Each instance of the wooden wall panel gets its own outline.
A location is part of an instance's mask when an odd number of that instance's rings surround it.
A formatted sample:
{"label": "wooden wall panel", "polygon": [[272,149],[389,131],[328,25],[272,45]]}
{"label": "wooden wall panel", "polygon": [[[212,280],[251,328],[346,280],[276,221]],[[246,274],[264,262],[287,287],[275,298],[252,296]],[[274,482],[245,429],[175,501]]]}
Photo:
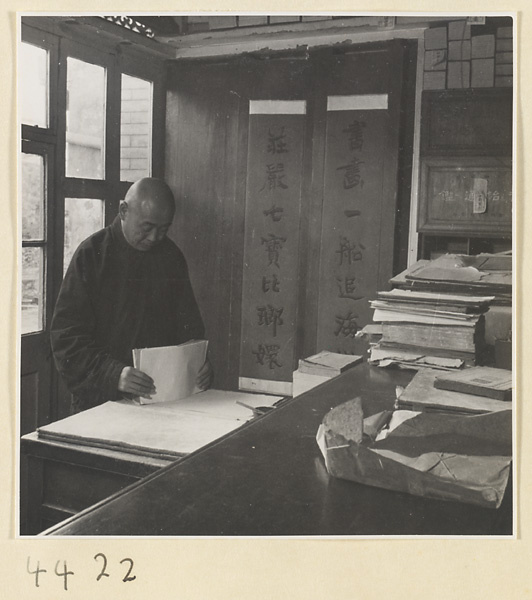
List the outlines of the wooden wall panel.
{"label": "wooden wall panel", "polygon": [[[327,94],[341,94],[389,92],[394,107],[399,111],[402,82],[390,88],[388,78],[401,69],[404,43],[392,42],[385,44],[367,44],[344,53],[342,49],[328,48],[299,53],[243,56],[217,61],[189,61],[170,64],[168,72],[166,167],[166,177],[184,207],[170,234],[183,250],[187,258],[195,291],[207,328],[216,375],[215,386],[223,388],[237,389],[240,362],[247,170],[249,139],[249,100],[307,100],[307,113],[302,134],[302,159],[301,210],[299,224],[300,249],[298,259],[297,327],[295,331],[293,369],[299,357],[317,351],[318,291],[324,186]],[[380,238],[390,266],[394,259],[394,219],[381,221]],[[397,167],[397,155],[384,158],[384,169]],[[378,273],[379,286],[387,281],[390,267]],[[377,57],[384,57],[392,66],[375,68]],[[354,77],[358,65],[364,63],[364,76]],[[411,160],[403,162],[409,172],[401,174],[408,181]],[[387,193],[397,193],[397,179]],[[398,250],[406,257],[406,246]],[[401,139],[412,137],[409,131]],[[399,127],[400,119],[393,121]]]}
{"label": "wooden wall panel", "polygon": [[233,252],[242,247],[242,232],[234,228],[238,220],[236,202],[237,151],[239,146],[238,131],[240,97],[232,91],[231,81],[235,74],[224,64],[197,65],[192,69],[177,69],[171,73],[167,102],[166,179],[174,191],[179,208],[170,235],[186,255],[194,289],[206,327],[216,376],[215,384],[219,387],[236,387],[235,379],[238,365],[230,360],[228,346],[231,335],[231,308],[233,304]]}

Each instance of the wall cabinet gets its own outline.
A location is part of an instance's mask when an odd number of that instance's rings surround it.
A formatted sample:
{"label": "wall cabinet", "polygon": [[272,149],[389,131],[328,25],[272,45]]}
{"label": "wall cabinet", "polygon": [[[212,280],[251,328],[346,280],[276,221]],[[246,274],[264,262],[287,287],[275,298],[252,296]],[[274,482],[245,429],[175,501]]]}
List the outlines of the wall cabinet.
{"label": "wall cabinet", "polygon": [[421,252],[423,258],[432,258],[444,252],[473,253],[511,249],[513,192],[512,185],[512,122],[513,106],[511,89],[474,89],[431,92],[424,92],[422,107],[420,198],[418,218],[418,232],[422,235]]}

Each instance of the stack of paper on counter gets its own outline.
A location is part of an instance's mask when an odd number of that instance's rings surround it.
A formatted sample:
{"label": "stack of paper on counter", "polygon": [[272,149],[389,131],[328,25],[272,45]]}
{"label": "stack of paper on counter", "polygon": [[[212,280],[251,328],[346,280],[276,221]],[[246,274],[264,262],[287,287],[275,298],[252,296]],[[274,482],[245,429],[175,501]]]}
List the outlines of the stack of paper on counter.
{"label": "stack of paper on counter", "polygon": [[305,359],[300,359],[298,369],[293,372],[293,381],[292,396],[296,397],[309,390],[353,367],[362,362],[362,357],[358,355],[348,355],[326,351],[322,351]]}
{"label": "stack of paper on counter", "polygon": [[442,411],[469,414],[478,414],[512,409],[512,402],[498,400],[468,393],[438,389],[434,384],[441,371],[430,369],[424,369],[417,372],[413,379],[399,396],[397,402],[397,407],[411,410],[432,411]]}
{"label": "stack of paper on counter", "polygon": [[[371,352],[371,361],[379,366],[386,366],[391,363],[383,362],[402,353],[417,354],[422,357],[428,357],[436,368],[455,368],[464,364],[475,365],[485,350],[485,322],[484,315],[494,298],[493,296],[472,296],[426,292],[419,292],[396,289],[388,292],[378,292],[378,298],[370,303],[374,311],[373,321],[381,322],[382,336],[379,342],[370,349],[382,350],[378,359],[375,352]],[[399,360],[403,366],[417,367],[418,359]],[[455,359],[446,366],[445,361],[437,361],[433,358]]]}
{"label": "stack of paper on counter", "polygon": [[195,385],[199,371],[205,362],[208,344],[207,340],[193,340],[180,345],[138,349],[133,349],[133,361],[134,367],[149,375],[155,381],[156,393],[150,398],[138,397],[139,404],[148,404],[182,399],[198,392],[199,388]]}
{"label": "stack of paper on counter", "polygon": [[40,438],[124,451],[147,456],[174,458],[190,453],[234,430],[253,417],[253,411],[243,404],[273,406],[281,397],[216,390],[208,390],[182,400],[140,406],[132,401],[109,402],[37,429]]}

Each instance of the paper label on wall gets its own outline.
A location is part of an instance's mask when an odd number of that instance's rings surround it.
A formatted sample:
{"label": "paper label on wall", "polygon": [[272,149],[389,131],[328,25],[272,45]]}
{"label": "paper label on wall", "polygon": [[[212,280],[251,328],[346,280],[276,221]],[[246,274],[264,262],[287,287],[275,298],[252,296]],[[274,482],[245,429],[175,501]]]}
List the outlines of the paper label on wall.
{"label": "paper label on wall", "polygon": [[473,214],[481,214],[485,213],[487,209],[488,187],[488,183],[487,179],[481,178],[475,178],[473,182]]}
{"label": "paper label on wall", "polygon": [[355,95],[327,96],[327,111],[363,110],[376,110],[381,109],[386,110],[388,107],[388,94],[359,94]]}
{"label": "paper label on wall", "polygon": [[305,118],[304,114],[269,114],[250,114],[247,172],[241,339],[240,378],[257,381],[291,381],[294,361],[298,283],[299,236],[302,174],[302,155]]}

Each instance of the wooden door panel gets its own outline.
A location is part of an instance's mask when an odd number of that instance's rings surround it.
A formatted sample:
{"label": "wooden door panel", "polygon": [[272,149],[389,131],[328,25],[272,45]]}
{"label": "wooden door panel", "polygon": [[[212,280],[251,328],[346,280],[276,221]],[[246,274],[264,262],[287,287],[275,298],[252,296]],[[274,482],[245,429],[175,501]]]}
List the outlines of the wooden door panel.
{"label": "wooden door panel", "polygon": [[28,335],[22,337],[21,349],[20,410],[20,434],[23,435],[35,430],[39,426],[48,423],[51,416],[50,391],[51,385],[52,363],[51,351],[47,342],[48,336],[42,332]]}
{"label": "wooden door panel", "polygon": [[20,405],[20,436],[35,430],[38,423],[38,419],[39,379],[39,371],[30,373],[21,376],[20,387],[21,404]]}

